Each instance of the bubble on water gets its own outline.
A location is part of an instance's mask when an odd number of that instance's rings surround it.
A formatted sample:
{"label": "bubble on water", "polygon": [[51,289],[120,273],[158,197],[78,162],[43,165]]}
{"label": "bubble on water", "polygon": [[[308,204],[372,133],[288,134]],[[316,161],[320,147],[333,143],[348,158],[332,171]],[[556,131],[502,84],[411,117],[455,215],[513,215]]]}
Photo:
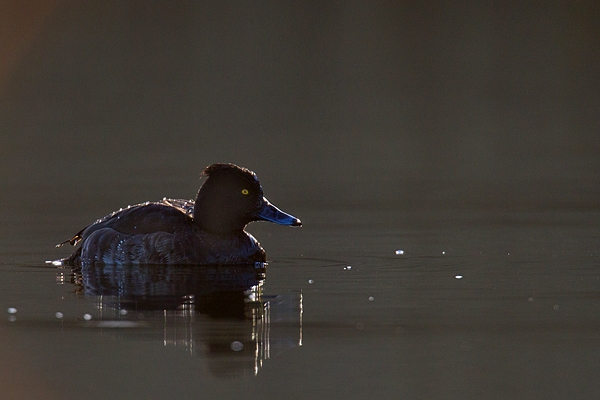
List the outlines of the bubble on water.
{"label": "bubble on water", "polygon": [[92,319],[92,315],[88,313],[87,313],[83,315],[83,319],[87,321],[90,321]]}
{"label": "bubble on water", "polygon": [[353,268],[351,266],[348,266],[344,267],[344,270],[350,270]]}
{"label": "bubble on water", "polygon": [[15,315],[11,315],[8,317],[8,321],[11,322],[15,322],[17,319]]}
{"label": "bubble on water", "polygon": [[373,296],[369,296],[368,299],[370,301],[374,301],[375,298]]}
{"label": "bubble on water", "polygon": [[559,310],[559,305],[557,304],[556,303],[553,307],[554,310],[557,311]]}
{"label": "bubble on water", "polygon": [[402,255],[404,254],[404,250],[399,250],[401,249],[395,251],[396,256],[397,255]]}
{"label": "bubble on water", "polygon": [[457,279],[461,279],[464,277],[461,275],[456,275],[455,278]]}
{"label": "bubble on water", "polygon": [[61,312],[57,312],[56,311],[55,316],[58,319],[62,319],[64,316],[65,315]]}
{"label": "bubble on water", "polygon": [[237,352],[243,350],[244,346],[244,345],[242,342],[238,341],[233,341],[230,346],[230,347],[232,350]]}
{"label": "bubble on water", "polygon": [[17,309],[13,307],[9,307],[7,310],[8,313],[11,314],[15,314],[17,311]]}
{"label": "bubble on water", "polygon": [[442,251],[441,254],[444,255],[447,253],[444,251]]}
{"label": "bubble on water", "polygon": [[128,311],[124,309],[120,310],[120,315],[124,315],[123,316],[128,314]]}
{"label": "bubble on water", "polygon": [[313,279],[309,279],[308,282],[309,284],[313,284],[314,283]]}

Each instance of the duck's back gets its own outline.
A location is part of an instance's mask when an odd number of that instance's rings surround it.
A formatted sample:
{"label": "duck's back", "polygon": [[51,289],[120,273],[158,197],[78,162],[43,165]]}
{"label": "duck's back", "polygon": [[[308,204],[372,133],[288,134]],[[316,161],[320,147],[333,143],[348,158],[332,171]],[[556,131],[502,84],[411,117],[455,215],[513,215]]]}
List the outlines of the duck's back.
{"label": "duck's back", "polygon": [[[158,232],[174,233],[176,230],[188,227],[192,221],[191,216],[182,208],[171,205],[171,204],[163,202],[149,202],[128,207],[112,213],[100,219],[84,228],[79,232],[69,241],[74,244],[81,240],[85,240],[89,237],[96,231],[102,229],[109,228],[124,234],[130,235],[143,234],[150,234]],[[183,203],[184,200],[177,200]]]}

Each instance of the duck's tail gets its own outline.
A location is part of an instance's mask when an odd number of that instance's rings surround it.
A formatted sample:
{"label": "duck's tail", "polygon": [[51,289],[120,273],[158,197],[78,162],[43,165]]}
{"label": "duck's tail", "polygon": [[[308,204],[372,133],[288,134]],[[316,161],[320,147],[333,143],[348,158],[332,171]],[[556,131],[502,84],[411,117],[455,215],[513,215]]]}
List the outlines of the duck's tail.
{"label": "duck's tail", "polygon": [[68,243],[73,246],[75,246],[81,239],[82,241],[82,237],[80,234],[81,232],[71,238],[67,240],[56,245],[56,248],[59,248]]}

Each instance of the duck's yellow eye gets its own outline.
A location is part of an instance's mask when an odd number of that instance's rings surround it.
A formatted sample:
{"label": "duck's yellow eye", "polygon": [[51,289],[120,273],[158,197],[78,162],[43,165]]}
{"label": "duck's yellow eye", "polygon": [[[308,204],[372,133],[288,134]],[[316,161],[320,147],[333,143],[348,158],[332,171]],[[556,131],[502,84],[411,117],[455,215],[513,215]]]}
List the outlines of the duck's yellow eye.
{"label": "duck's yellow eye", "polygon": [[248,195],[249,193],[250,192],[246,189],[242,189],[241,193],[244,195]]}

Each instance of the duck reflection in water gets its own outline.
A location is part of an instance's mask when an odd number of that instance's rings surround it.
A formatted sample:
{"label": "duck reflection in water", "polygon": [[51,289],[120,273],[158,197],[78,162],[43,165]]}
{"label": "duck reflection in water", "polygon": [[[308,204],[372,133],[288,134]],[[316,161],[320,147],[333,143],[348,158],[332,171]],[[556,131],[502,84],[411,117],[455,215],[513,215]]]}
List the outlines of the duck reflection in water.
{"label": "duck reflection in water", "polygon": [[[265,297],[262,292],[266,271],[265,263],[223,266],[151,265],[108,265],[96,263],[87,263],[73,269],[72,281],[78,288],[78,292],[98,301],[99,315],[85,324],[122,336],[143,338],[154,337],[157,343],[182,347],[193,354],[205,354],[210,372],[217,376],[233,376],[256,375],[262,366],[263,361],[289,348],[301,346],[302,328],[302,297],[298,293]],[[134,326],[140,329],[109,329]]]}

